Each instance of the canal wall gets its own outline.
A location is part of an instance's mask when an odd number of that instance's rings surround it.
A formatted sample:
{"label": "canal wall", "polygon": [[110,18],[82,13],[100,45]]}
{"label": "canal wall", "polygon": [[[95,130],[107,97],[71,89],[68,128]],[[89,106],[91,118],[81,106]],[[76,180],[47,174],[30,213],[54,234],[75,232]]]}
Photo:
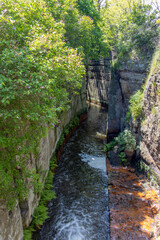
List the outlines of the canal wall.
{"label": "canal wall", "polygon": [[[85,84],[84,82],[81,90],[81,94],[73,99],[72,102],[71,107],[68,111],[61,114],[59,124],[53,129],[49,129],[48,133],[45,138],[41,139],[40,146],[40,150],[37,158],[35,159],[33,155],[31,154],[29,159],[27,159],[27,167],[30,169],[34,169],[40,173],[40,177],[44,183],[49,169],[49,165],[51,157],[56,148],[58,142],[62,133],[64,126],[68,124],[73,117],[80,111],[86,107],[86,93]],[[8,211],[3,201],[0,202],[0,240],[23,240],[23,228],[28,227],[32,220],[32,216],[34,209],[39,205],[40,195],[34,192],[33,186],[29,182],[29,194],[27,199],[20,203],[17,201],[16,207],[12,210]]]}

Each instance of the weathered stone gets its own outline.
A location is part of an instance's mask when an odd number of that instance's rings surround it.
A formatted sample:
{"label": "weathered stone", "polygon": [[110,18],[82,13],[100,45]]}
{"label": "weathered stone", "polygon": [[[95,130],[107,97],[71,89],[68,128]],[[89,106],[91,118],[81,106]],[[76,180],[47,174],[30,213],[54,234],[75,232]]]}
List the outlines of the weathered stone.
{"label": "weathered stone", "polygon": [[0,201],[0,240],[22,240],[23,238],[23,230],[22,221],[19,205],[17,202],[15,209],[9,211],[7,210],[4,202]]}
{"label": "weathered stone", "polygon": [[100,59],[100,61],[91,61],[87,72],[88,77],[87,84],[87,97],[88,101],[98,103],[102,103],[106,105],[108,104],[108,92],[111,76],[111,56],[107,59]]}
{"label": "weathered stone", "polygon": [[121,119],[123,108],[122,109],[123,104],[123,100],[122,91],[121,89],[119,80],[117,75],[114,76],[116,77],[112,78],[109,89],[108,100],[109,101],[108,108],[108,121],[107,130],[108,138],[110,135],[114,135],[118,134],[121,128]]}
{"label": "weathered stone", "polygon": [[137,91],[141,88],[145,81],[145,79],[147,74],[148,58],[147,60],[137,59],[132,60],[130,59],[129,61],[119,63],[121,64],[121,65],[119,69],[117,71],[112,77],[109,89],[108,100],[109,98],[108,113],[108,129],[107,127],[108,136],[117,134],[121,131],[123,131],[126,126],[126,114],[128,109],[129,101],[130,97]]}
{"label": "weathered stone", "polygon": [[134,149],[125,149],[124,151],[128,160],[129,160],[130,163],[132,159],[135,151]]}
{"label": "weathered stone", "polygon": [[158,75],[158,72],[151,76],[146,85],[145,92],[144,90],[143,108],[144,120],[141,125],[141,131],[140,152],[141,156],[156,173],[160,176],[160,71]]}

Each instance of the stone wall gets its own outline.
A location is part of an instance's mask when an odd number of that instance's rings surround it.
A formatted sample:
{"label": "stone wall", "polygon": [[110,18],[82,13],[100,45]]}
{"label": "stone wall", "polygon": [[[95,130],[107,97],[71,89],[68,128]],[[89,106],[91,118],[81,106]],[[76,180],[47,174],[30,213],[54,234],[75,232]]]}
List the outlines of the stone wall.
{"label": "stone wall", "polygon": [[108,95],[109,104],[108,105],[108,123],[107,130],[108,136],[112,136],[116,135],[125,128],[126,124],[126,113],[128,109],[129,101],[130,97],[138,90],[139,90],[144,83],[147,75],[147,72],[149,59],[142,60],[136,59],[133,60],[131,59],[129,60],[124,62],[120,62],[120,66],[118,69],[113,72],[109,90]]}
{"label": "stone wall", "polygon": [[[60,120],[60,124],[53,129],[49,129],[47,136],[41,140],[40,147],[40,151],[38,156],[36,159],[31,155],[27,162],[28,167],[31,169],[41,170],[40,177],[44,180],[47,175],[49,169],[49,165],[50,159],[52,155],[56,148],[56,146],[60,138],[62,132],[65,125],[69,123],[72,118],[81,110],[86,107],[86,94],[85,85],[84,83],[81,91],[81,95],[73,99],[71,109],[67,112],[62,113]],[[32,219],[32,215],[36,206],[37,207],[39,203],[40,196],[33,191],[33,188],[30,184],[29,188],[29,192],[28,199],[24,201],[20,204],[18,203],[13,211],[8,211],[5,206],[3,202],[0,203],[0,240],[23,240],[23,227],[28,227]]]}
{"label": "stone wall", "polygon": [[87,99],[88,101],[104,105],[108,105],[108,91],[110,83],[111,75],[111,54],[108,58],[102,59],[98,61],[91,61],[88,67],[87,76]]}
{"label": "stone wall", "polygon": [[140,153],[141,157],[154,172],[160,177],[160,70],[155,73],[155,74],[151,76],[146,85],[144,93],[143,104],[143,112],[144,116],[143,117],[144,119],[141,124],[140,129]]}

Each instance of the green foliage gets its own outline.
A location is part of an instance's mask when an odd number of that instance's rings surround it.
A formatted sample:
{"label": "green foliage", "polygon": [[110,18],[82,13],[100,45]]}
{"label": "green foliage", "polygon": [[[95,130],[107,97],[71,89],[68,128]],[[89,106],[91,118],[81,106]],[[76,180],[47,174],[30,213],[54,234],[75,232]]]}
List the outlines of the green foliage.
{"label": "green foliage", "polygon": [[55,154],[54,153],[50,161],[50,168],[49,168],[52,172],[56,166],[57,168],[57,159]]}
{"label": "green foliage", "polygon": [[150,72],[148,76],[148,80],[150,77],[150,76],[160,69],[160,40],[159,42],[153,56],[151,64]]}
{"label": "green foliage", "polygon": [[34,226],[37,226],[35,227],[40,228],[46,219],[49,217],[47,211],[47,207],[46,207],[43,205],[39,205],[34,211],[33,218],[33,222],[32,222]]}
{"label": "green foliage", "polygon": [[105,152],[106,150],[108,157],[110,153],[109,152],[113,150],[115,146],[118,146],[120,153],[118,154],[119,158],[120,156],[121,162],[124,166],[128,166],[129,164],[129,162],[127,158],[126,159],[125,149],[128,150],[135,150],[136,146],[136,141],[130,130],[126,129],[117,136],[119,137],[116,137],[109,143],[105,145],[104,150]]}
{"label": "green foliage", "polygon": [[129,112],[127,114],[127,118],[129,118],[129,116],[132,116],[134,120],[140,118],[142,114],[142,101],[144,94],[144,92],[140,90],[139,90],[133,95],[132,95],[129,101],[130,105],[129,106]]}
{"label": "green foliage", "polygon": [[58,143],[58,145],[62,146],[63,143],[65,138],[63,132]]}
{"label": "green foliage", "polygon": [[69,129],[67,128],[65,128],[64,131],[65,136],[67,136],[69,133]]}
{"label": "green foliage", "polygon": [[75,126],[79,125],[79,118],[76,116],[73,120],[73,125]]}
{"label": "green foliage", "polygon": [[121,160],[121,162],[124,166],[128,166],[129,165],[128,158],[127,160],[124,152],[119,152],[121,153],[117,156],[119,156]]}
{"label": "green foliage", "polygon": [[148,53],[152,53],[155,48],[157,39],[159,32],[159,30],[157,18],[159,18],[156,10],[152,9],[152,6],[143,4],[141,1],[137,0],[130,1],[126,0],[108,0],[105,8],[103,12],[103,19],[104,23],[102,26],[102,30],[104,34],[104,38],[108,45],[118,53],[118,57],[124,59],[128,56],[132,55],[133,51],[135,52],[137,56],[144,56]]}
{"label": "green foliage", "polygon": [[51,169],[48,173],[48,175],[45,181],[45,185],[41,196],[40,205],[45,205],[52,199],[56,197],[55,192],[53,190],[53,172],[52,174]]}
{"label": "green foliage", "polygon": [[80,12],[82,16],[84,13],[87,17],[88,16],[93,19],[96,24],[100,19],[100,15],[99,11],[94,3],[94,1],[92,0],[78,0],[77,5]]}
{"label": "green foliage", "polygon": [[56,197],[55,193],[53,190],[53,169],[57,166],[56,161],[56,157],[57,156],[53,155],[50,161],[50,169],[47,176],[41,197],[39,206],[36,208],[35,209],[33,216],[32,215],[33,219],[31,225],[26,229],[24,229],[24,240],[31,240],[33,232],[37,230],[34,230],[38,228],[40,229],[45,220],[48,218],[48,214],[47,209],[48,209],[46,206],[48,202],[52,199]]}
{"label": "green foliage", "polygon": [[121,133],[120,133],[118,137],[116,137],[117,144],[120,146],[120,150],[122,150],[122,151],[126,149],[129,149],[127,150],[132,149],[130,150],[135,149],[136,145],[136,141],[130,130],[126,129]]}
{"label": "green foliage", "polygon": [[104,146],[104,151],[108,152],[107,153],[114,149],[114,147],[115,147],[117,143],[116,139],[114,139],[114,140]]}
{"label": "green foliage", "polygon": [[154,115],[157,115],[157,111],[155,107],[156,106],[152,106],[151,111]]}
{"label": "green foliage", "polygon": [[130,130],[126,129],[117,136],[119,137],[115,137],[114,140],[107,144],[106,143],[105,150],[105,151],[109,152],[110,151],[117,145],[119,146],[122,151],[126,149],[135,149],[136,145],[136,141]]}
{"label": "green foliage", "polygon": [[[54,19],[51,9],[44,0],[39,0],[35,1],[31,0],[4,0],[0,7],[0,29],[1,33],[0,38],[0,106],[1,110],[0,119],[0,182],[0,198],[6,200],[8,207],[13,207],[17,198],[21,201],[27,197],[28,179],[32,179],[36,191],[41,192],[41,185],[38,170],[28,171],[29,164],[29,160],[32,153],[36,159],[39,149],[40,139],[46,135],[48,127],[54,127],[58,121],[58,116],[61,111],[68,109],[70,102],[72,96],[78,93],[85,70],[80,56],[77,51],[67,46],[64,41],[64,35],[65,31],[63,23]],[[50,4],[56,4],[56,1],[51,0]]]}
{"label": "green foliage", "polygon": [[64,40],[68,46],[75,48],[81,53],[84,59],[84,63],[88,65],[88,60],[94,58],[98,58],[102,55],[106,54],[108,50],[102,38],[102,32],[99,26],[101,20],[100,13],[98,10],[97,5],[95,1],[89,0],[85,1],[81,0],[65,0],[67,1],[60,0],[56,1],[50,0],[46,0],[48,6],[50,7],[52,14],[57,22],[63,22],[65,31],[64,36]]}
{"label": "green foliage", "polygon": [[126,121],[128,124],[130,120],[132,116],[132,115],[130,110],[128,110],[126,114]]}
{"label": "green foliage", "polygon": [[32,238],[32,233],[35,231],[32,225],[30,226],[26,229],[23,231],[24,235],[24,240],[31,240]]}

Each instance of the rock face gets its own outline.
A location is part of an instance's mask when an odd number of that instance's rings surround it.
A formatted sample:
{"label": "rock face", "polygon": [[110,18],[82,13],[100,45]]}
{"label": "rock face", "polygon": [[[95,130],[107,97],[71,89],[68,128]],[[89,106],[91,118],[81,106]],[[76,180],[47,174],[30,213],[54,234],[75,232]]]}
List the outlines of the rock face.
{"label": "rock face", "polygon": [[[36,159],[31,155],[27,162],[29,168],[32,169],[37,169],[35,170],[41,169],[40,177],[44,182],[46,177],[49,169],[49,165],[50,159],[52,155],[60,138],[64,126],[69,123],[70,120],[81,110],[86,106],[86,95],[85,84],[81,91],[81,95],[77,97],[73,100],[71,108],[68,112],[64,112],[61,116],[60,120],[60,124],[53,129],[49,129],[47,136],[43,139],[41,139],[40,147],[40,151],[38,156]],[[30,187],[29,192],[28,199],[20,204],[17,201],[17,205],[13,211],[8,211],[5,206],[3,202],[0,203],[0,240],[23,240],[23,227],[28,227],[32,219],[32,215],[34,211],[35,207],[37,207],[40,199],[40,196],[34,192],[32,187]]]}
{"label": "rock face", "polygon": [[140,89],[143,84],[144,84],[147,73],[148,60],[128,60],[128,61],[120,63],[120,68],[115,72],[113,74],[110,85],[108,96],[109,101],[108,110],[108,126],[107,128],[108,136],[113,135],[113,136],[123,130],[126,124],[126,113],[128,109],[129,101],[130,97],[138,90]]}
{"label": "rock face", "polygon": [[149,166],[153,169],[155,173],[160,176],[160,70],[158,73],[158,71],[153,75],[152,75],[148,81],[144,91],[143,108],[144,119],[142,123],[141,124],[141,129],[140,127],[141,132],[140,151],[141,156]]}
{"label": "rock face", "polygon": [[20,212],[19,204],[18,203],[13,211],[7,211],[5,204],[1,201],[0,204],[0,240],[22,240],[23,238],[23,231],[22,220]]}
{"label": "rock face", "polygon": [[87,73],[88,77],[87,82],[87,100],[90,102],[99,103],[97,104],[106,105],[108,104],[108,91],[110,83],[111,75],[111,56],[107,57],[109,58],[102,59],[99,61],[94,61],[94,60],[90,62]]}

